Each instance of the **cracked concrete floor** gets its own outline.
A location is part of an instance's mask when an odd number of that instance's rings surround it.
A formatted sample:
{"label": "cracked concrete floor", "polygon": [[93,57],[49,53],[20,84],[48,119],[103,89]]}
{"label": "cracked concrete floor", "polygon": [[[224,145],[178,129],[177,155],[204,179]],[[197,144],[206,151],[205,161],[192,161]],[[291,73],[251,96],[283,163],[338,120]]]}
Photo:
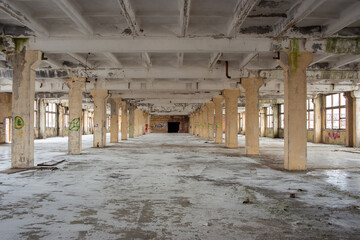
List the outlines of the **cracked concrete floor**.
{"label": "cracked concrete floor", "polygon": [[[309,144],[308,153],[310,170],[302,172],[289,172],[281,170],[282,140],[261,138],[261,154],[256,157],[247,157],[243,155],[243,148],[235,149],[226,149],[221,145],[217,145],[187,134],[151,134],[115,144],[110,144],[104,149],[91,148],[92,135],[83,136],[83,154],[76,156],[66,155],[67,147],[67,138],[53,138],[35,141],[35,149],[36,163],[52,160],[67,160],[58,166],[59,170],[33,170],[10,175],[0,175],[0,227],[1,239],[360,239],[360,167],[359,152],[355,149],[327,145]],[[0,169],[9,166],[10,145],[0,145]],[[239,136],[239,145],[243,147],[244,137]],[[291,193],[295,194],[295,198],[290,198]]]}

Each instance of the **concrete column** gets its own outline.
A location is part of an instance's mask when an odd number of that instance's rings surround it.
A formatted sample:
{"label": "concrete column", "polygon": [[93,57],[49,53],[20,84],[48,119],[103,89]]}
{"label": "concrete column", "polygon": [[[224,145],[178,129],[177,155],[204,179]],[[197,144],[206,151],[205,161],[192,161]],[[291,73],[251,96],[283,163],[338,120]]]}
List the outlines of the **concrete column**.
{"label": "concrete column", "polygon": [[94,126],[93,143],[93,147],[103,148],[106,144],[106,122],[107,118],[106,111],[107,100],[109,96],[108,91],[109,90],[99,89],[95,89],[90,92],[93,97],[94,101]]}
{"label": "concrete column", "polygon": [[238,148],[238,132],[237,127],[238,129],[237,121],[238,103],[238,99],[241,93],[241,90],[237,89],[230,89],[226,90],[223,90],[222,94],[225,100],[225,147],[230,148]]}
{"label": "concrete column", "polygon": [[89,112],[88,110],[84,110],[83,113],[83,134],[85,134],[85,135],[89,133],[88,124],[89,126]]}
{"label": "concrete column", "polygon": [[147,132],[148,134],[151,133],[150,123],[151,121],[151,115],[152,114],[148,113],[147,118],[147,125],[148,123],[147,128]]}
{"label": "concrete column", "polygon": [[206,103],[205,106],[203,108],[203,137],[204,139],[208,139],[209,137],[208,119],[208,110],[206,106]]}
{"label": "concrete column", "polygon": [[60,103],[58,106],[59,115],[58,126],[59,132],[59,136],[64,137],[64,131],[65,125],[64,118],[65,110],[64,105],[63,107]]}
{"label": "concrete column", "polygon": [[224,99],[223,97],[216,97],[218,98],[213,98],[213,100],[215,111],[215,143],[219,143],[220,144],[222,143],[223,135],[222,116],[222,103]]}
{"label": "concrete column", "polygon": [[353,146],[359,148],[360,146],[360,91],[354,91],[352,92],[353,104]]}
{"label": "concrete column", "polygon": [[264,107],[260,109],[260,136],[262,137],[266,137],[266,119],[267,121],[266,117],[267,109],[268,108]]}
{"label": "concrete column", "polygon": [[302,170],[306,169],[307,153],[307,139],[306,116],[307,110],[306,106],[307,90],[306,69],[313,60],[313,54],[309,52],[301,52],[300,49],[301,45],[298,39],[291,40],[290,52],[286,53],[281,53],[280,60],[277,61],[284,70],[284,140],[285,146],[284,155],[284,168],[290,170]]}
{"label": "concrete column", "polygon": [[273,113],[273,138],[278,138],[279,136],[279,130],[280,126],[279,119],[279,104],[274,104],[272,105]]}
{"label": "concrete column", "polygon": [[198,136],[199,136],[199,129],[200,125],[199,118],[199,111],[198,109],[195,113],[195,135]]}
{"label": "concrete column", "polygon": [[41,52],[37,51],[26,51],[25,48],[20,52],[14,52],[10,55],[8,55],[8,60],[11,64],[13,68],[12,95],[12,109],[13,125],[11,151],[12,168],[30,168],[34,166],[34,111],[35,89],[35,69],[41,64]]}
{"label": "concrete column", "polygon": [[133,105],[129,104],[128,106],[129,112],[129,138],[134,138],[134,131],[135,115],[135,107]]}
{"label": "concrete column", "polygon": [[11,114],[12,104],[11,102],[12,96],[10,93],[0,93],[0,143],[5,143],[6,141],[6,118],[11,118]]}
{"label": "concrete column", "polygon": [[85,78],[80,78],[72,77],[67,83],[69,90],[69,119],[68,144],[68,154],[80,154],[82,149],[82,131],[81,127],[82,115],[82,92],[85,85]]}
{"label": "concrete column", "polygon": [[139,111],[140,110],[136,109],[134,111],[134,137],[138,137],[139,135]]}
{"label": "concrete column", "polygon": [[207,113],[207,125],[208,135],[207,135],[209,140],[214,140],[214,110],[215,106],[213,102],[210,102],[205,104],[206,105]]}
{"label": "concrete column", "polygon": [[318,94],[314,99],[313,101],[314,105],[314,143],[320,143],[322,142],[323,118],[323,110],[324,112],[323,105],[323,99],[324,99],[322,94]]}
{"label": "concrete column", "polygon": [[[246,112],[243,112],[242,115],[243,122],[242,123],[242,134],[245,135],[246,133]],[[258,131],[259,133],[259,130]]]}
{"label": "concrete column", "polygon": [[110,142],[113,143],[118,143],[119,141],[118,134],[119,136],[119,111],[121,100],[121,98],[111,98],[109,101],[111,106],[111,110],[110,129]]}
{"label": "concrete column", "polygon": [[203,138],[204,134],[203,128],[204,120],[203,108],[202,107],[199,111],[199,134],[200,138]]}
{"label": "concrete column", "polygon": [[260,78],[242,78],[242,86],[245,90],[245,110],[246,116],[244,120],[245,113],[243,116],[243,126],[246,125],[245,144],[245,154],[259,154],[259,123],[258,125],[259,118],[259,89],[263,83],[263,80]]}
{"label": "concrete column", "polygon": [[121,113],[121,140],[127,140],[128,130],[128,120],[127,109],[127,105],[124,101],[122,104]]}
{"label": "concrete column", "polygon": [[46,106],[45,99],[40,99],[39,102],[39,107],[38,111],[39,117],[39,131],[38,138],[41,139],[45,139],[46,137]]}
{"label": "concrete column", "polygon": [[344,144],[348,147],[353,147],[354,145],[354,126],[353,122],[354,118],[353,115],[354,101],[352,97],[352,92],[346,92],[345,91],[344,96],[346,99],[346,144]]}

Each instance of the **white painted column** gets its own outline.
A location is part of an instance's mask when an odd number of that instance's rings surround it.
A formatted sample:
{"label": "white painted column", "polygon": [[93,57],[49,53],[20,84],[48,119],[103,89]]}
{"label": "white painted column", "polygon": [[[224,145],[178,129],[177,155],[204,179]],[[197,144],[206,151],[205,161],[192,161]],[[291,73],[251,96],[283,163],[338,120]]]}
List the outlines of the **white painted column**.
{"label": "white painted column", "polygon": [[320,143],[322,142],[323,118],[324,113],[323,102],[323,96],[322,94],[318,94],[314,99],[314,139],[314,143]]}
{"label": "white painted column", "polygon": [[134,138],[134,127],[135,117],[134,106],[131,104],[128,105],[129,113],[129,138]]}
{"label": "white painted column", "polygon": [[284,143],[285,147],[284,154],[284,168],[290,170],[302,170],[306,169],[307,155],[307,139],[306,116],[307,110],[306,106],[307,90],[306,69],[313,59],[313,54],[310,52],[301,52],[302,43],[298,39],[293,39],[291,42],[290,52],[285,53],[281,53],[281,59],[277,61],[284,70]]}
{"label": "white painted column", "polygon": [[73,155],[80,154],[82,150],[82,130],[81,126],[82,118],[82,97],[83,97],[82,93],[85,86],[85,78],[72,77],[67,83],[69,90],[69,117],[68,142],[68,153]]}
{"label": "white painted column", "polygon": [[34,166],[34,111],[35,89],[35,69],[41,64],[41,52],[37,51],[26,51],[24,47],[24,50],[20,52],[15,52],[8,56],[8,60],[11,64],[13,68],[12,99],[12,115],[13,119],[12,142],[11,147],[12,153],[11,157],[12,163],[12,168],[30,168]]}
{"label": "white painted column", "polygon": [[99,148],[105,147],[106,143],[106,105],[108,97],[109,97],[108,90],[99,89],[97,90],[91,90],[91,95],[93,96],[94,102],[94,127],[93,142],[93,146],[96,147],[101,147]]}
{"label": "white painted column", "polygon": [[45,139],[46,137],[46,106],[45,99],[40,99],[39,102],[39,107],[38,111],[39,117],[39,131],[38,138],[41,139]]}

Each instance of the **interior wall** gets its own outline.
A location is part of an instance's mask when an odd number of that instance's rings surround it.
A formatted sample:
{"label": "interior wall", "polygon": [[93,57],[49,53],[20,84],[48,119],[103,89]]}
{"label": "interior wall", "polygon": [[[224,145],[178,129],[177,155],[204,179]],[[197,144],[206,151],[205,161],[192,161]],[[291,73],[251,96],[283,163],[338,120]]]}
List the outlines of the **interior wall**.
{"label": "interior wall", "polygon": [[150,129],[152,133],[167,133],[168,131],[168,122],[180,122],[179,133],[188,133],[189,125],[189,120],[188,116],[160,116],[152,115],[150,119]]}

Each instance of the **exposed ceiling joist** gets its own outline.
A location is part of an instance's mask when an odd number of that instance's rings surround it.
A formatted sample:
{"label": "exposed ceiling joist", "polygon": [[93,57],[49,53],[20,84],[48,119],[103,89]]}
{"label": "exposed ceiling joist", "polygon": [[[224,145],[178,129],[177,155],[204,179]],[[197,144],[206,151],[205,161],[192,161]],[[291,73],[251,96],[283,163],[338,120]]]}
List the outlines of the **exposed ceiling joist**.
{"label": "exposed ceiling joist", "polygon": [[288,29],[294,26],[299,22],[309,15],[309,14],[315,10],[322,4],[327,0],[300,0],[302,1],[297,1],[295,5],[286,13],[288,17],[280,21],[274,26],[274,30],[273,35],[274,37],[278,37],[285,33]]}
{"label": "exposed ceiling joist", "polygon": [[119,4],[123,14],[128,24],[130,29],[131,29],[133,37],[134,36],[138,36],[140,32],[140,28],[136,20],[136,18],[135,13],[131,4],[129,0],[118,0]]}
{"label": "exposed ceiling joist", "polygon": [[324,32],[323,36],[326,37],[330,36],[336,33],[342,29],[359,20],[360,18],[360,2],[358,1],[351,6],[347,8],[340,13],[340,18],[335,20],[331,20],[326,26],[326,30]]}
{"label": "exposed ceiling joist", "polygon": [[80,11],[76,6],[77,5],[73,4],[70,0],[55,0],[54,2],[58,5],[71,20],[80,28],[79,30],[85,34],[89,35],[93,35],[93,30],[89,23],[87,21],[82,15]]}
{"label": "exposed ceiling joist", "polygon": [[222,53],[212,53],[210,59],[208,66],[208,67],[211,71],[215,66],[218,61],[222,55]]}
{"label": "exposed ceiling joist", "polygon": [[184,53],[177,53],[177,64],[178,68],[182,68],[183,66],[184,57]]}
{"label": "exposed ceiling joist", "polygon": [[253,8],[259,1],[260,0],[239,0],[235,8],[234,13],[234,14],[230,23],[227,30],[227,36],[234,37],[238,34],[241,27],[247,17]]}
{"label": "exposed ceiling joist", "polygon": [[240,61],[239,68],[240,69],[244,68],[258,53],[254,52],[255,53],[250,53],[244,58]]}
{"label": "exposed ceiling joist", "polygon": [[152,64],[149,54],[150,53],[144,52],[142,53],[141,54],[141,58],[143,63],[146,68],[148,68],[152,67]]}
{"label": "exposed ceiling joist", "polygon": [[18,7],[13,3],[11,3],[7,0],[4,0],[0,1],[0,9],[14,19],[20,23],[24,25],[33,31],[36,35],[41,37],[45,37],[49,36],[49,33],[47,29],[41,24],[31,16],[31,14]]}
{"label": "exposed ceiling joist", "polygon": [[320,62],[324,61],[329,58],[335,55],[333,54],[324,54],[320,55],[317,55],[319,56],[314,55],[314,59],[312,63],[308,65],[310,66],[314,65]]}
{"label": "exposed ceiling joist", "polygon": [[344,56],[340,57],[339,61],[337,61],[337,62],[333,64],[332,68],[339,68],[346,65],[356,62],[359,62],[360,60],[360,55],[351,55],[347,56]]}
{"label": "exposed ceiling joist", "polygon": [[184,37],[186,36],[188,27],[189,25],[190,18],[190,14],[191,0],[180,0],[180,5],[179,3],[180,9],[180,29],[181,27],[180,34],[183,38]]}
{"label": "exposed ceiling joist", "polygon": [[90,68],[94,68],[94,65],[93,65],[87,61],[88,60],[79,54],[75,53],[68,53],[70,56],[76,60],[85,67]]}
{"label": "exposed ceiling joist", "polygon": [[123,66],[119,59],[112,53],[110,52],[104,52],[103,54],[112,62],[114,66],[119,68],[123,68]]}

